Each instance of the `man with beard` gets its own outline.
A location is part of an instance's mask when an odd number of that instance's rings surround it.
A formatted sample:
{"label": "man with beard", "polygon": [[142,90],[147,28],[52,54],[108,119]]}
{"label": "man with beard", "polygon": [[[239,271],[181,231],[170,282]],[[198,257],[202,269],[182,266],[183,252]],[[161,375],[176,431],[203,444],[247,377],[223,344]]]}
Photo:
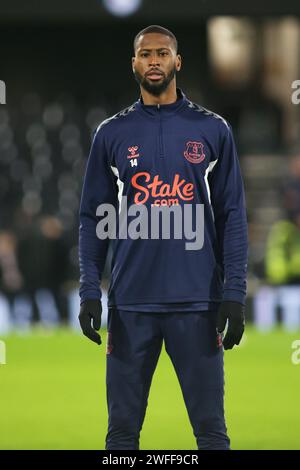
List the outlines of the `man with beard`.
{"label": "man with beard", "polygon": [[190,101],[176,85],[176,74],[181,68],[181,57],[177,52],[177,40],[171,31],[154,24],[139,32],[134,40],[133,73],[140,87],[140,98],[134,104],[100,124],[94,136],[86,172],[81,201],[79,253],[81,274],[80,283],[81,308],[79,318],[83,333],[95,343],[100,344],[101,306],[100,282],[108,248],[108,238],[96,236],[96,228],[100,220],[99,205],[110,204],[119,211],[121,198],[127,197],[128,205],[142,203],[150,211],[155,206],[183,206],[190,203],[192,209],[200,205],[204,206],[205,225],[203,247],[192,252],[186,249],[186,234],[180,238],[117,237],[113,241],[112,277],[108,295],[107,373],[106,377],[109,420],[105,449],[139,449],[139,439],[146,411],[150,386],[163,343],[176,371],[195,437],[199,449],[229,449],[230,444],[224,419],[224,388],[223,349],[231,349],[240,342],[244,329],[244,310],[246,291],[247,249],[247,226],[243,183],[234,142],[229,124],[221,117]]}

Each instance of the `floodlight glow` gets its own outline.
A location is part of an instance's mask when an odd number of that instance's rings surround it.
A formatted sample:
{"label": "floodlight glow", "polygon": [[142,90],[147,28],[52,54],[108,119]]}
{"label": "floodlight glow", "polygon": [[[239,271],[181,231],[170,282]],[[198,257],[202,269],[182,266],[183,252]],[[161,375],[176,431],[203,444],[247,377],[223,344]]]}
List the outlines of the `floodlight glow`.
{"label": "floodlight glow", "polygon": [[119,16],[126,16],[130,15],[134,13],[138,10],[141,5],[141,0],[103,0],[103,4],[106,9],[111,13],[114,15]]}

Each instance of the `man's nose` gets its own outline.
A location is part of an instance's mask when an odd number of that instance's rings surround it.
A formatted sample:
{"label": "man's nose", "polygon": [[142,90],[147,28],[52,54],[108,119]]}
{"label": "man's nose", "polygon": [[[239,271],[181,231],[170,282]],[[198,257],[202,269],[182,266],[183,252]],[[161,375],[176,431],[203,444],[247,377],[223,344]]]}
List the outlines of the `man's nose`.
{"label": "man's nose", "polygon": [[149,65],[152,66],[159,66],[160,64],[159,60],[159,56],[155,53],[153,53],[150,58],[150,60]]}

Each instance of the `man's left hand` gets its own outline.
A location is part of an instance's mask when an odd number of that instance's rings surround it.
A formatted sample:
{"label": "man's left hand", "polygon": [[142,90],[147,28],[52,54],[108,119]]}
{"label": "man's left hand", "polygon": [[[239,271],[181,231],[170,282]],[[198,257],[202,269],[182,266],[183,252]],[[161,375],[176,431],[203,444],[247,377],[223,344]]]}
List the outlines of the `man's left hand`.
{"label": "man's left hand", "polygon": [[223,346],[225,350],[232,349],[234,345],[238,345],[240,342],[244,332],[245,324],[245,307],[238,302],[230,301],[223,301],[220,306],[218,311],[217,322],[217,329],[218,333],[222,333],[225,329],[226,323],[228,319],[228,326],[226,334],[223,340]]}

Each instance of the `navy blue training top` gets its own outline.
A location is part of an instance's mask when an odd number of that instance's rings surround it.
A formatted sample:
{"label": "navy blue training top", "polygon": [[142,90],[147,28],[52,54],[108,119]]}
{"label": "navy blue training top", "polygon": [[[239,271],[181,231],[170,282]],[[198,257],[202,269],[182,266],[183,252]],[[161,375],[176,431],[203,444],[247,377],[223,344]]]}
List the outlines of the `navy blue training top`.
{"label": "navy blue training top", "polygon": [[237,153],[230,125],[220,116],[190,101],[181,90],[177,87],[177,101],[171,104],[157,105],[145,105],[141,97],[131,106],[102,122],[95,132],[88,160],[81,198],[79,238],[80,290],[81,303],[88,299],[101,299],[100,285],[108,248],[109,239],[98,239],[96,232],[97,225],[103,217],[95,214],[98,206],[105,203],[112,205],[118,214],[122,197],[126,196],[128,207],[133,204],[154,207],[181,205],[181,210],[188,203],[194,211],[196,205],[202,204],[204,208],[204,236],[202,249],[186,250],[186,237],[165,239],[118,237],[112,241],[113,254],[111,280],[108,295],[108,306],[137,311],[174,311],[215,309],[222,300],[237,301],[245,305],[248,245],[247,222],[244,190]]}

